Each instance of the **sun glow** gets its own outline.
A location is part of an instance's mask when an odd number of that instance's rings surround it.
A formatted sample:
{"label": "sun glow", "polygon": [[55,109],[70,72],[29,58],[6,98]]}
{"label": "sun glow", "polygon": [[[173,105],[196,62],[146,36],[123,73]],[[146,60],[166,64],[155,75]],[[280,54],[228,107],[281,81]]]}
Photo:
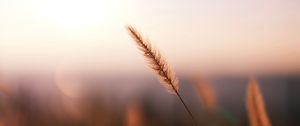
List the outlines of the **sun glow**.
{"label": "sun glow", "polygon": [[[66,28],[76,28],[85,27],[91,25],[91,24],[107,22],[112,17],[119,7],[116,5],[120,5],[121,1],[111,0],[40,0],[36,2],[37,11],[40,15],[44,16],[46,20],[61,25]],[[118,3],[119,4],[114,4],[114,3]]]}

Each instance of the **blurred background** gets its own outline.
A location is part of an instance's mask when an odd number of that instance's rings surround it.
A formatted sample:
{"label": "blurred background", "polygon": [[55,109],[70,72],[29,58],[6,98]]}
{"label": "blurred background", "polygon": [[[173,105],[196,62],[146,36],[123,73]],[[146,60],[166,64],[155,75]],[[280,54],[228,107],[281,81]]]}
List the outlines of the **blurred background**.
{"label": "blurred background", "polygon": [[[154,45],[158,48],[177,73],[180,81],[180,92],[200,124],[205,125],[243,126],[249,125],[245,105],[245,95],[249,76],[256,76],[265,100],[266,107],[271,123],[275,126],[295,126],[300,125],[298,118],[300,114],[300,84],[300,1],[294,0],[259,0],[245,1],[233,0],[229,1],[221,0],[132,0],[0,0],[0,126],[110,126],[182,126],[191,125],[191,121],[177,97],[167,92],[148,68],[147,63],[125,29],[128,24],[135,27]],[[215,107],[214,112],[207,112],[197,86],[199,83],[197,78],[201,78],[201,82],[208,86]]]}

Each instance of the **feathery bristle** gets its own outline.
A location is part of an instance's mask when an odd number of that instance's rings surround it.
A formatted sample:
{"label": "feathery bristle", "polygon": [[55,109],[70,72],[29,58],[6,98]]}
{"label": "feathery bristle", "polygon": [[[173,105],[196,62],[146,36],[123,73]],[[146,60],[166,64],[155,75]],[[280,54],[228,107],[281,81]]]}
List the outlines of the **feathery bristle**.
{"label": "feathery bristle", "polygon": [[246,105],[248,113],[248,117],[250,122],[250,126],[271,126],[271,125],[268,118],[264,103],[263,98],[256,80],[255,79],[251,79],[249,82],[247,91],[246,102],[247,102]]}
{"label": "feathery bristle", "polygon": [[158,50],[157,50],[151,46],[151,44],[143,39],[142,37],[133,27],[129,26],[127,28],[131,36],[135,41],[139,48],[143,53],[145,57],[148,61],[149,65],[152,69],[157,74],[159,79],[163,86],[165,86],[170,93],[175,94],[176,90],[177,92],[179,87],[178,80],[174,73],[171,69],[169,65],[164,59]]}
{"label": "feathery bristle", "polygon": [[215,95],[214,91],[210,85],[205,81],[201,79],[198,79],[197,82],[196,87],[197,85],[197,91],[201,99],[201,102],[205,110],[207,110],[209,112],[213,112],[216,106]]}

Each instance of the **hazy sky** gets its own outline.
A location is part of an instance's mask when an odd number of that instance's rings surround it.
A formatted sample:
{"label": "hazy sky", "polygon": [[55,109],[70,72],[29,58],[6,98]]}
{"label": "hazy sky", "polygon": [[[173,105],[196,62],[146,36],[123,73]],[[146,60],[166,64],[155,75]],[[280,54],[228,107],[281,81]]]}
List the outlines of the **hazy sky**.
{"label": "hazy sky", "polygon": [[28,0],[0,0],[0,58],[2,69],[54,68],[62,64],[67,65],[72,64],[76,66],[88,66],[92,69],[97,69],[103,71],[137,72],[146,70],[144,59],[140,54],[125,29],[126,24],[132,24],[147,37],[161,51],[176,70],[184,72],[216,73],[223,72],[240,72],[244,73],[253,72],[283,72],[300,71],[300,0],[253,0],[249,1],[239,0],[143,0]]}

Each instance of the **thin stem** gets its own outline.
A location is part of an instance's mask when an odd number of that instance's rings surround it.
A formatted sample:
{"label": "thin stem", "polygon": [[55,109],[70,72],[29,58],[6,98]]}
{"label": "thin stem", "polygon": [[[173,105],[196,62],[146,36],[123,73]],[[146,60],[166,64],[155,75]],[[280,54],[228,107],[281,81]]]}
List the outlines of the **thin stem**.
{"label": "thin stem", "polygon": [[194,126],[197,126],[197,122],[189,108],[188,108],[186,104],[183,100],[183,99],[177,90],[175,90],[175,92],[178,97],[185,108],[191,118],[192,122],[193,122]]}

